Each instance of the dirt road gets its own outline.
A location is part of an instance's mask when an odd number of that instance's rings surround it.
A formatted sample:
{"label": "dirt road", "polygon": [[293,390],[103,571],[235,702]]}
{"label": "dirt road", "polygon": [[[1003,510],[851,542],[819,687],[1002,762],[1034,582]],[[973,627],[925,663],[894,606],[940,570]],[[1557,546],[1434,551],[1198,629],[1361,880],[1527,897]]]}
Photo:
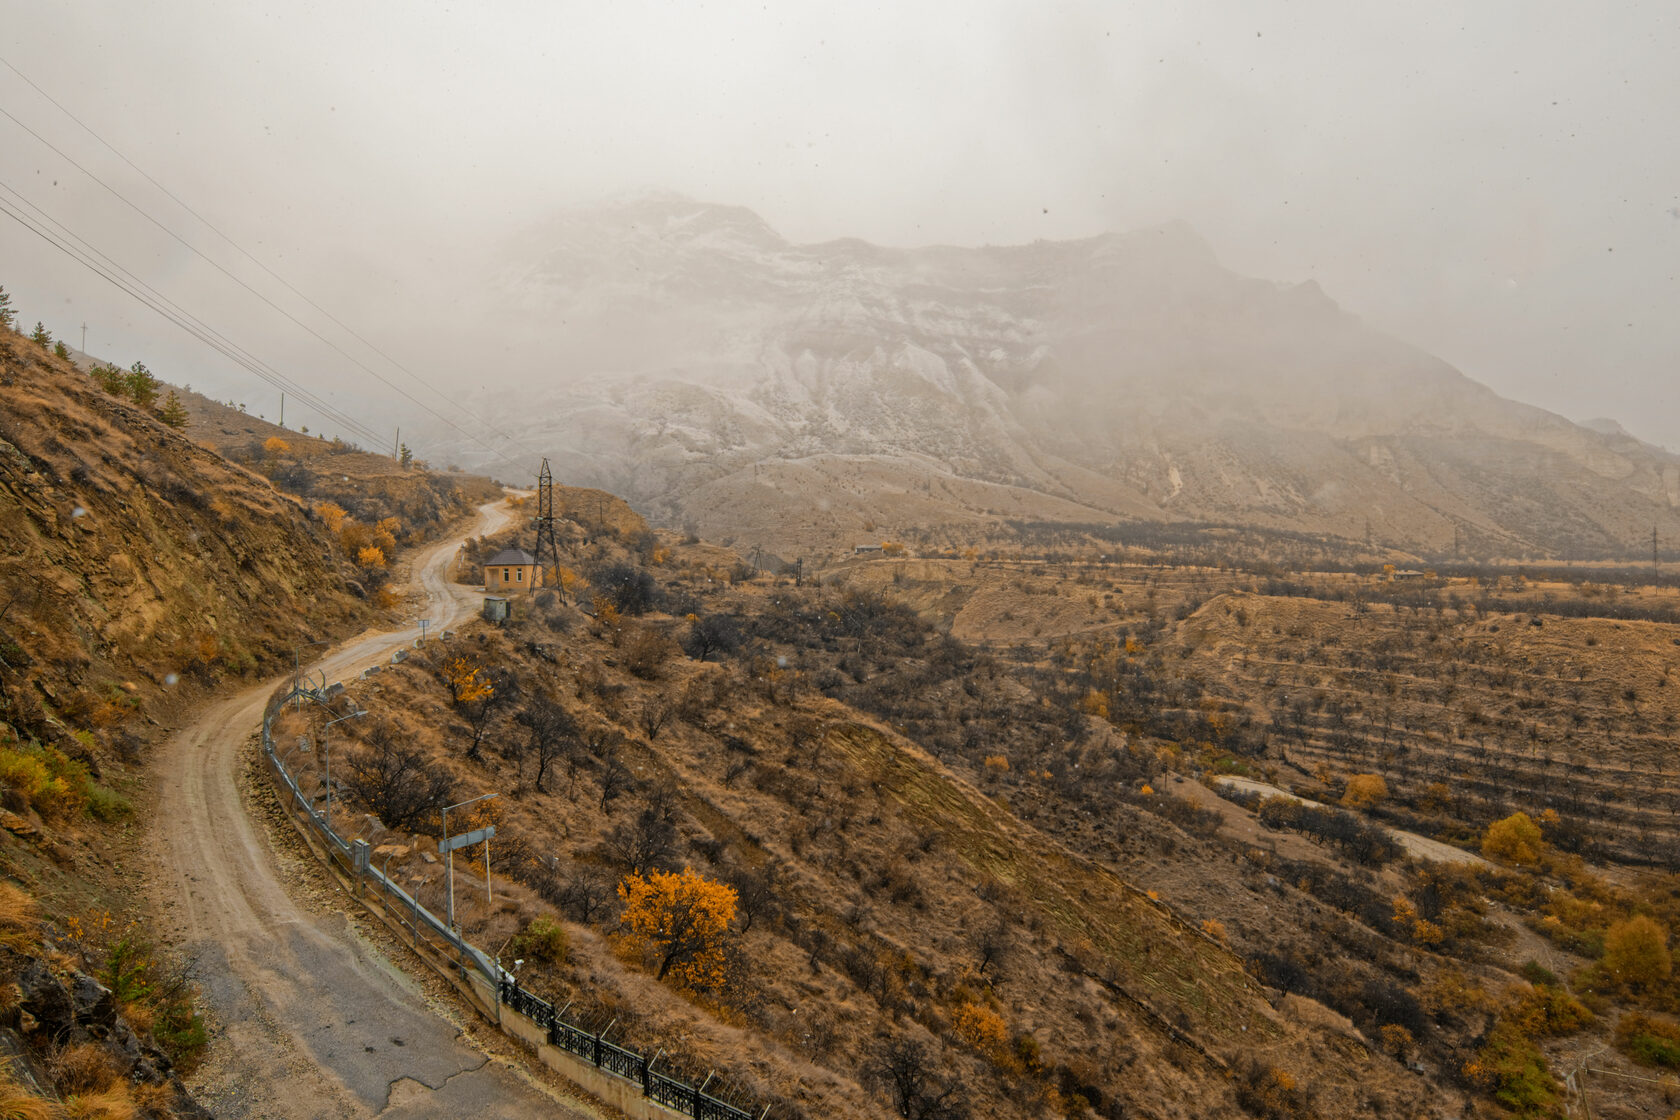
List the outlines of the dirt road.
{"label": "dirt road", "polygon": [[[523,1074],[470,1047],[447,1019],[430,1008],[417,986],[357,935],[345,914],[354,905],[288,864],[246,812],[237,781],[276,679],[217,703],[171,739],[156,762],[158,804],[149,844],[155,906],[165,924],[177,930],[206,994],[215,1027],[210,1060],[194,1079],[194,1093],[219,1116],[264,1118],[391,1117],[583,1118],[591,1114],[562,1104],[534,1087]],[[461,542],[458,537],[429,549],[414,562],[415,581],[426,597],[422,614],[438,630],[472,611],[478,599],[447,581],[447,565]],[[330,682],[353,675],[418,636],[418,629],[363,634],[316,663]],[[482,506],[469,534],[491,533],[512,519],[505,506]],[[327,907],[304,908],[288,892],[287,877],[295,889],[328,896]]]}
{"label": "dirt road", "polygon": [[[1448,863],[1458,863],[1481,867],[1493,867],[1491,863],[1479,855],[1434,839],[1403,830],[1384,827],[1385,831],[1412,856],[1429,861]],[[1320,803],[1294,795],[1288,791],[1266,783],[1239,777],[1225,776],[1218,779],[1219,784],[1262,794],[1269,797],[1283,796],[1314,807]]]}

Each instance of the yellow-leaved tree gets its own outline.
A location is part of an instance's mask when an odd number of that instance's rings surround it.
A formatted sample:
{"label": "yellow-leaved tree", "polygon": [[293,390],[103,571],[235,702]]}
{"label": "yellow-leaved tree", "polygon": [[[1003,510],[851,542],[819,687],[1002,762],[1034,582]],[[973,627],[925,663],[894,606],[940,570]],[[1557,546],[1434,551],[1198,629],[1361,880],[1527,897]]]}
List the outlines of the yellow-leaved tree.
{"label": "yellow-leaved tree", "polygon": [[617,890],[625,905],[622,923],[633,946],[650,951],[659,958],[657,980],[670,975],[689,988],[718,988],[726,981],[729,929],[735,915],[738,895],[733,887],[706,879],[689,868],[677,874],[653,870],[623,879]]}
{"label": "yellow-leaved tree", "polygon": [[1345,806],[1355,808],[1369,808],[1386,799],[1390,795],[1384,779],[1380,774],[1360,774],[1349,777],[1341,804]]}
{"label": "yellow-leaved tree", "polygon": [[394,556],[397,548],[396,534],[401,531],[401,525],[399,520],[393,517],[389,517],[378,521],[371,532],[372,542],[388,556]]}
{"label": "yellow-leaved tree", "polygon": [[488,699],[494,695],[494,686],[479,667],[468,659],[458,657],[447,662],[444,671],[446,680],[450,688],[452,705],[456,707]]}
{"label": "yellow-leaved tree", "polygon": [[358,550],[357,557],[358,564],[365,568],[375,569],[386,567],[386,554],[379,546],[369,545]]}
{"label": "yellow-leaved tree", "polygon": [[1646,915],[1637,915],[1627,920],[1611,924],[1605,936],[1605,950],[1601,962],[1604,969],[1612,978],[1631,987],[1642,988],[1668,979],[1672,972],[1672,959],[1667,946],[1667,932],[1659,923]]}
{"label": "yellow-leaved tree", "polygon": [[1519,864],[1535,864],[1540,863],[1545,847],[1540,828],[1526,813],[1519,811],[1488,826],[1481,846],[1483,855]]}
{"label": "yellow-leaved tree", "polygon": [[290,453],[291,449],[290,444],[285,440],[277,436],[273,436],[264,441],[263,447],[264,453],[272,459]]}
{"label": "yellow-leaved tree", "polygon": [[335,534],[339,533],[347,516],[347,511],[332,501],[322,501],[315,504],[314,511],[324,524],[329,532]]}

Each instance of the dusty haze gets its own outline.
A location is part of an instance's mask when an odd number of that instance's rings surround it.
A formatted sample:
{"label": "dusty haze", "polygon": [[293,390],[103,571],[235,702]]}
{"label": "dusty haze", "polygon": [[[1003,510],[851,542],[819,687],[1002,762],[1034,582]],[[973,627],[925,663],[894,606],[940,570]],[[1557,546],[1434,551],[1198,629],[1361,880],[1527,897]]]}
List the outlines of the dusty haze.
{"label": "dusty haze", "polygon": [[[300,8],[282,15],[236,4],[34,5],[8,13],[5,59],[270,266],[448,394],[476,386],[499,351],[477,322],[479,265],[510,236],[560,209],[629,188],[659,187],[751,208],[796,243],[853,236],[888,245],[1025,243],[1188,220],[1235,271],[1291,282],[1314,277],[1342,306],[1446,359],[1501,392],[1580,419],[1610,415],[1646,439],[1680,446],[1673,357],[1679,351],[1680,151],[1670,142],[1680,24],[1667,4],[1347,5],[1343,4],[1027,5],[747,6],[373,4]],[[170,241],[11,121],[0,117],[0,179],[275,365],[363,410],[378,427],[429,419]],[[0,217],[0,278],[30,325],[37,317],[75,344],[86,320],[89,348],[274,413],[276,395]],[[341,338],[97,144],[10,70],[0,66],[0,105],[323,333]]]}

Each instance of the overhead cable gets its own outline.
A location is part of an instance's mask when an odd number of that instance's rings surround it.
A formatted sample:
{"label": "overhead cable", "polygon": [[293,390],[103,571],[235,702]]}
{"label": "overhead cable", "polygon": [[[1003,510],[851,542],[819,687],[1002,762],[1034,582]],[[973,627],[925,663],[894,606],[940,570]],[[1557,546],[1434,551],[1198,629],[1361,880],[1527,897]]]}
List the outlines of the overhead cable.
{"label": "overhead cable", "polygon": [[463,428],[448,416],[415,397],[400,386],[345,351],[332,341],[213,259],[130,199],[68,155],[1,105],[0,113],[39,142],[202,260],[285,318],[411,403],[429,413],[449,427],[514,466],[523,469],[522,465],[478,436]]}

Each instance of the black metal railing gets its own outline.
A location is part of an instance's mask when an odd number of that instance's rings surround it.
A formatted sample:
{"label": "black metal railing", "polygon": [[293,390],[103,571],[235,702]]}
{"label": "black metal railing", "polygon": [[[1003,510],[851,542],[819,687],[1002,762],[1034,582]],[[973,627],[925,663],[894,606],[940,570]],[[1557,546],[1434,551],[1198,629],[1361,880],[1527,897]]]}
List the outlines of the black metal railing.
{"label": "black metal railing", "polygon": [[641,1086],[645,1097],[682,1115],[709,1120],[754,1120],[753,1114],[706,1094],[701,1089],[653,1070],[653,1063],[643,1055],[607,1041],[598,1033],[592,1033],[562,1020],[549,1002],[521,988],[511,976],[504,975],[499,991],[500,1001],[505,1008],[515,1011],[547,1029],[550,1044],[589,1062],[601,1070]]}

